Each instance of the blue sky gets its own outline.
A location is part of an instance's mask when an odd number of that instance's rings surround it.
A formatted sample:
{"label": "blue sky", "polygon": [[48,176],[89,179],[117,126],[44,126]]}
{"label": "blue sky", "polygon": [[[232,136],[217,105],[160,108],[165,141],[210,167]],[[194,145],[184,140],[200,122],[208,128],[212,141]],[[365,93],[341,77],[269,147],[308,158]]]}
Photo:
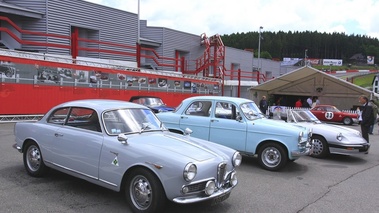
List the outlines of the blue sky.
{"label": "blue sky", "polygon": [[[205,33],[209,36],[216,34],[225,35],[223,34],[240,33],[254,31],[258,31],[260,26],[263,26],[263,31],[269,31],[273,32],[282,31],[286,32],[291,31],[314,31],[331,33],[336,32],[344,33],[348,35],[366,35],[372,37],[379,38],[379,0],[292,0],[288,1],[278,0],[192,0],[140,0],[140,18],[147,21],[148,26],[152,26],[165,27],[199,35]],[[107,6],[134,13],[138,13],[138,0],[85,0],[87,1]]]}

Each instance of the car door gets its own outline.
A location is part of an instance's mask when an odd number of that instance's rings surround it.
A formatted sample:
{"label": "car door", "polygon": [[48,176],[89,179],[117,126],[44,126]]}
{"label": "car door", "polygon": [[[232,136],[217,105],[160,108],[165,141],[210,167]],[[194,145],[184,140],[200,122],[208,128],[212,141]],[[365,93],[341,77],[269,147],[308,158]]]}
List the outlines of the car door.
{"label": "car door", "polygon": [[181,129],[186,130],[184,129],[189,128],[193,131],[191,135],[194,137],[200,138],[202,139],[209,140],[210,115],[209,115],[212,104],[212,101],[208,100],[198,100],[189,104],[187,108],[184,112],[180,117],[179,124]]}
{"label": "car door", "polygon": [[236,105],[235,104],[223,101],[218,101],[214,106],[215,109],[212,108],[211,112],[210,126],[209,141],[215,142],[232,148],[241,151],[245,151],[246,147],[247,124],[245,120],[237,119],[237,115],[240,114]]}
{"label": "car door", "polygon": [[100,126],[100,122],[96,111],[85,108],[75,107],[70,109],[69,117],[64,125],[55,132],[54,149],[55,157],[54,163],[59,166],[86,176],[92,178],[98,179],[98,170],[100,153],[103,142],[103,134]]}
{"label": "car door", "polygon": [[324,107],[322,106],[317,106],[311,111],[319,120],[323,121],[327,121],[327,118],[325,116],[326,111]]}

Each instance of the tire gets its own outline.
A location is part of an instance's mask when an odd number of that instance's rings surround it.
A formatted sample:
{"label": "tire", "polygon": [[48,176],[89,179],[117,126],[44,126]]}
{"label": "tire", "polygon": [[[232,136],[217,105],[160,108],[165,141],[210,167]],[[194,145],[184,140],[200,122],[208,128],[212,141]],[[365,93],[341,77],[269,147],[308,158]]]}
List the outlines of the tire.
{"label": "tire", "polygon": [[165,206],[167,199],[163,187],[158,179],[153,173],[146,169],[141,168],[137,168],[131,172],[126,180],[125,190],[126,200],[133,212],[138,213],[145,213],[162,212]]}
{"label": "tire", "polygon": [[270,171],[275,171],[279,170],[288,162],[288,158],[287,154],[285,150],[279,143],[271,142],[263,145],[262,146],[259,150],[258,155],[258,160],[262,168],[263,168]]}
{"label": "tire", "polygon": [[348,125],[352,125],[353,124],[353,120],[349,117],[344,117],[342,121],[344,123],[342,124]]}
{"label": "tire", "polygon": [[322,158],[326,157],[329,153],[329,147],[326,140],[322,137],[317,135],[313,135],[315,136],[312,136],[312,142],[313,150],[311,156],[317,158]]}
{"label": "tire", "polygon": [[39,147],[35,142],[30,142],[28,143],[27,143],[23,153],[23,160],[24,166],[27,172],[30,176],[37,177],[41,177],[45,175],[49,168],[45,166],[40,148]]}

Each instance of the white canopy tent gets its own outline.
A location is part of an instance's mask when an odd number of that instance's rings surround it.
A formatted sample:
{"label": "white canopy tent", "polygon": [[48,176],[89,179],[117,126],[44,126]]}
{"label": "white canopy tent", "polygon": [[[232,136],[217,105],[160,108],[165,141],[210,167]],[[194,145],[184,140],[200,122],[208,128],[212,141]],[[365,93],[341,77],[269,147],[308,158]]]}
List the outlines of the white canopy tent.
{"label": "white canopy tent", "polygon": [[268,97],[271,95],[286,95],[303,97],[306,96],[318,96],[321,103],[334,105],[340,109],[349,109],[354,105],[359,105],[358,98],[361,95],[365,95],[372,99],[373,92],[369,90],[356,85],[344,80],[310,67],[306,66],[293,71],[259,85],[249,88],[250,99],[259,102],[260,98],[264,95]]}

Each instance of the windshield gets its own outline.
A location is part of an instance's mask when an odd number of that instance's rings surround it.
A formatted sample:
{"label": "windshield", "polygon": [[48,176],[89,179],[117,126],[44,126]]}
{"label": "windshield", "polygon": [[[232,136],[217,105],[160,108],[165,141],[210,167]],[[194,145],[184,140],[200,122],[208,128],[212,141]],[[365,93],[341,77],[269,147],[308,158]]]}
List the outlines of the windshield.
{"label": "windshield", "polygon": [[128,134],[133,133],[140,133],[146,131],[158,131],[165,130],[165,128],[160,121],[151,110],[147,109],[116,109],[118,110],[113,110],[103,113],[102,120],[103,118],[105,128],[108,134],[112,135],[116,135],[122,133]]}
{"label": "windshield", "polygon": [[257,105],[253,102],[248,102],[240,105],[242,111],[246,117],[247,119],[252,120],[258,118],[263,118],[264,116],[264,115],[260,110]]}
{"label": "windshield", "polygon": [[164,105],[163,101],[159,98],[146,98],[146,105],[149,106],[160,106]]}
{"label": "windshield", "polygon": [[320,122],[314,115],[313,113],[308,110],[293,110],[292,113],[293,119],[297,122]]}

